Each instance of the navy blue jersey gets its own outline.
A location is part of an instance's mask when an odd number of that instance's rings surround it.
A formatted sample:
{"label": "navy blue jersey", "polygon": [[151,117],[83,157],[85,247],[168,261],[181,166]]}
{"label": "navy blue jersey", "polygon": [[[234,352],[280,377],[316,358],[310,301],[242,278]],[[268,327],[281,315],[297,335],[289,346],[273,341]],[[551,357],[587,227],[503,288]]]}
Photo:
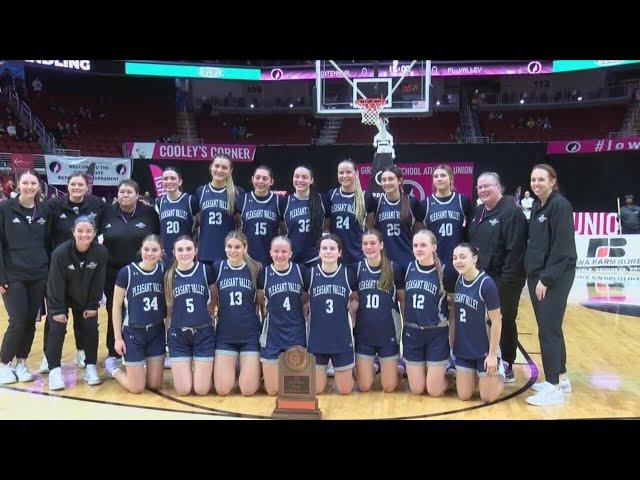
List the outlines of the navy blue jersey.
{"label": "navy blue jersey", "polygon": [[308,342],[309,350],[314,353],[339,353],[353,350],[353,343],[348,312],[349,295],[357,288],[354,271],[340,263],[337,270],[330,274],[324,273],[320,265],[316,265],[305,274],[305,285],[309,293],[310,301],[310,308]]}
{"label": "navy blue jersey", "polygon": [[185,271],[181,271],[176,268],[173,278],[173,302],[171,316],[171,326],[176,328],[199,326],[207,323],[211,323],[211,317],[208,310],[211,298],[209,286],[214,284],[214,276],[210,266],[196,261],[192,268]]}
{"label": "navy blue jersey", "polygon": [[364,192],[364,202],[365,214],[361,224],[356,221],[355,210],[355,192],[349,193],[345,193],[339,188],[335,188],[328,191],[324,198],[324,207],[327,215],[331,220],[331,226],[330,231],[339,237],[343,246],[341,261],[346,264],[353,265],[364,258],[361,245],[363,232],[365,225],[366,213],[372,211],[375,207],[375,202],[372,195],[368,192]]}
{"label": "navy blue jersey", "polygon": [[[198,244],[198,257],[200,261],[212,262],[226,258],[224,247],[224,241],[227,234],[231,231],[235,229],[235,200],[234,203],[234,214],[230,215],[227,209],[227,191],[226,187],[221,189],[214,189],[209,182],[196,190],[196,196],[199,202],[200,216],[200,226]],[[238,198],[245,192],[240,188],[236,186],[236,198]]]}
{"label": "navy blue jersey", "polygon": [[[291,260],[296,263],[307,263],[319,258],[318,243],[319,238],[311,238],[311,220],[308,203],[310,199],[299,199],[294,193],[287,196],[285,208],[283,214],[283,218],[287,232],[287,237],[291,240],[292,246],[293,256]],[[322,205],[322,217],[325,218],[324,205]]]}
{"label": "navy blue jersey", "polygon": [[239,267],[234,267],[229,264],[227,259],[214,263],[213,269],[218,293],[218,309],[217,338],[224,342],[235,343],[248,341],[255,336],[257,341],[261,327],[260,320],[256,312],[255,291],[248,265],[244,264]]}
{"label": "navy blue jersey", "polygon": [[124,307],[126,311],[123,319],[122,326],[134,325],[139,326],[152,325],[163,322],[166,316],[166,307],[164,291],[164,269],[162,264],[158,263],[152,271],[143,270],[135,261],[121,269],[118,273],[115,284],[125,290]]}
{"label": "navy blue jersey", "polygon": [[489,354],[489,340],[488,311],[500,308],[499,298],[497,288],[493,280],[482,270],[479,275],[471,283],[467,283],[461,275],[456,282],[454,303],[456,311],[455,316],[456,320],[454,346],[453,350],[456,357],[468,359],[480,359]]}
{"label": "navy blue jersey", "polygon": [[401,198],[394,202],[389,201],[385,195],[381,195],[378,201],[375,214],[375,226],[381,233],[383,237],[385,251],[389,259],[401,266],[405,266],[413,260],[412,245],[412,229],[415,222],[424,220],[424,216],[417,200],[413,196],[408,197],[410,205],[410,217],[409,221],[403,224],[400,220],[401,204]]}
{"label": "navy blue jersey", "polygon": [[424,222],[427,229],[434,233],[437,241],[437,253],[443,267],[445,280],[445,287],[449,290],[453,290],[458,274],[454,269],[452,259],[453,251],[464,239],[464,234],[468,220],[465,215],[465,211],[468,211],[468,200],[463,195],[454,192],[447,198],[437,198],[434,193],[423,201],[423,208],[425,212],[425,218]]}
{"label": "navy blue jersey", "polygon": [[298,264],[291,263],[286,271],[279,271],[275,269],[274,265],[270,265],[261,271],[257,281],[257,288],[264,291],[266,316],[263,327],[263,336],[265,345],[283,348],[296,344],[306,346],[306,338],[305,323],[302,306],[302,295],[304,288],[303,276],[306,269]]}
{"label": "navy blue jersey", "polygon": [[271,263],[269,252],[272,239],[277,235],[281,215],[279,197],[271,191],[267,197],[257,197],[254,192],[247,192],[240,198],[237,210],[241,213],[241,231],[246,235],[248,243],[248,254],[255,260],[260,262],[265,266]]}
{"label": "navy blue jersey", "polygon": [[375,268],[370,267],[366,259],[359,262],[357,269],[357,286],[359,297],[359,304],[356,316],[354,335],[357,341],[369,345],[386,345],[391,339],[397,342],[396,335],[396,326],[393,311],[397,311],[396,285],[402,285],[402,269],[392,263],[394,281],[390,291],[383,291],[378,288],[378,282],[380,278],[380,267]]}
{"label": "navy blue jersey", "polygon": [[177,200],[172,200],[165,194],[155,200],[155,208],[158,213],[160,221],[160,234],[165,252],[163,260],[168,267],[173,260],[173,246],[176,239],[183,235],[193,236],[194,216],[199,212],[199,206],[196,197],[187,193],[182,193]]}
{"label": "navy blue jersey", "polygon": [[448,321],[448,308],[446,298],[446,292],[440,289],[440,280],[435,266],[427,267],[421,267],[416,259],[406,267],[404,276],[403,287],[405,291],[405,302],[404,321],[415,324],[422,325],[437,325]]}

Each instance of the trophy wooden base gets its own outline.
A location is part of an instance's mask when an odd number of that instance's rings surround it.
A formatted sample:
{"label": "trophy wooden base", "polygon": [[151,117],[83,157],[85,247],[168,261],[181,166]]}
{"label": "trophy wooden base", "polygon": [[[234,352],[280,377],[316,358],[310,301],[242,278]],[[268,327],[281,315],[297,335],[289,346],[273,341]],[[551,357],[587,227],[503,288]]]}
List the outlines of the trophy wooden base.
{"label": "trophy wooden base", "polygon": [[307,400],[295,399],[284,399],[278,398],[276,402],[276,407],[272,414],[272,418],[279,419],[302,420],[320,420],[322,417],[321,411],[318,407],[318,400],[316,399]]}

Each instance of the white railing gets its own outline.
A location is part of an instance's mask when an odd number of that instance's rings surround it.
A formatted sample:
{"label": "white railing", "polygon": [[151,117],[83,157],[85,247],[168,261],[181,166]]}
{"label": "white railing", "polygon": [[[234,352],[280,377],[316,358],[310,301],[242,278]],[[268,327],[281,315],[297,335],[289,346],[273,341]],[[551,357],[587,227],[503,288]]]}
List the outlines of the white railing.
{"label": "white railing", "polygon": [[81,156],[81,151],[76,149],[70,149],[56,148],[53,153],[54,155],[65,156],[77,157]]}

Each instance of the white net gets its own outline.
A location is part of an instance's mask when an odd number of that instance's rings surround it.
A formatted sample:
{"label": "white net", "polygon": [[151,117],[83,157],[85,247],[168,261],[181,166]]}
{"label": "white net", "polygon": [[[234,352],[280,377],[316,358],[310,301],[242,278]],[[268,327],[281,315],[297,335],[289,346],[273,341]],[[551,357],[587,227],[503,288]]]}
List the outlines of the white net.
{"label": "white net", "polygon": [[382,111],[385,106],[386,102],[384,99],[373,98],[371,99],[360,99],[356,100],[355,104],[357,108],[361,109],[362,119],[362,123],[369,125],[376,125],[379,119],[380,112]]}

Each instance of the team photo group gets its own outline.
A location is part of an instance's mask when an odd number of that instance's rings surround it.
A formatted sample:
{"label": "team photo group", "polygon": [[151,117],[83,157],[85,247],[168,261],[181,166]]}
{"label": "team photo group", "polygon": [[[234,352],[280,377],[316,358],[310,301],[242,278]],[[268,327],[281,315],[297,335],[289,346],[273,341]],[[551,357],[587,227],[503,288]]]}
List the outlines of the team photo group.
{"label": "team photo group", "polygon": [[[247,190],[235,183],[232,158],[220,153],[209,165],[210,180],[191,193],[182,191],[181,171],[168,166],[162,174],[163,195],[150,202],[144,200],[134,179],[120,182],[113,205],[89,193],[87,175],[78,172],[69,177],[67,194],[40,203],[40,182],[34,171],[23,171],[15,178],[19,195],[0,204],[0,289],[9,319],[0,354],[0,385],[34,380],[25,363],[30,354],[42,355],[39,373],[48,374],[49,391],[66,389],[60,365],[68,323],[73,324],[77,366],[85,368],[84,381],[93,386],[110,377],[132,394],[162,387],[166,367],[177,395],[277,394],[279,354],[294,346],[303,346],[315,357],[317,394],[327,391],[328,377],[333,377],[333,390],[343,395],[377,389],[394,393],[406,376],[408,395],[443,396],[449,389],[463,401],[478,395],[484,403],[492,403],[515,379],[518,304],[526,284],[537,323],[545,380],[533,385],[534,394],[525,399],[531,405],[561,404],[570,390],[562,323],[577,264],[571,204],[559,192],[559,179],[553,167],[539,163],[530,171],[530,188],[536,198],[529,216],[504,192],[498,172],[483,172],[476,178],[478,205],[456,190],[453,169],[443,164],[432,170],[433,193],[420,201],[405,191],[401,169],[391,164],[375,176],[383,192],[374,194],[362,190],[356,164],[348,158],[338,163],[336,187],[322,193],[316,189],[312,167],[303,164],[294,169],[289,195],[273,193],[274,173],[267,165],[254,168]],[[105,374],[98,374],[98,312],[104,295],[107,310]],[[37,320],[46,313],[43,342],[33,348]]]}

